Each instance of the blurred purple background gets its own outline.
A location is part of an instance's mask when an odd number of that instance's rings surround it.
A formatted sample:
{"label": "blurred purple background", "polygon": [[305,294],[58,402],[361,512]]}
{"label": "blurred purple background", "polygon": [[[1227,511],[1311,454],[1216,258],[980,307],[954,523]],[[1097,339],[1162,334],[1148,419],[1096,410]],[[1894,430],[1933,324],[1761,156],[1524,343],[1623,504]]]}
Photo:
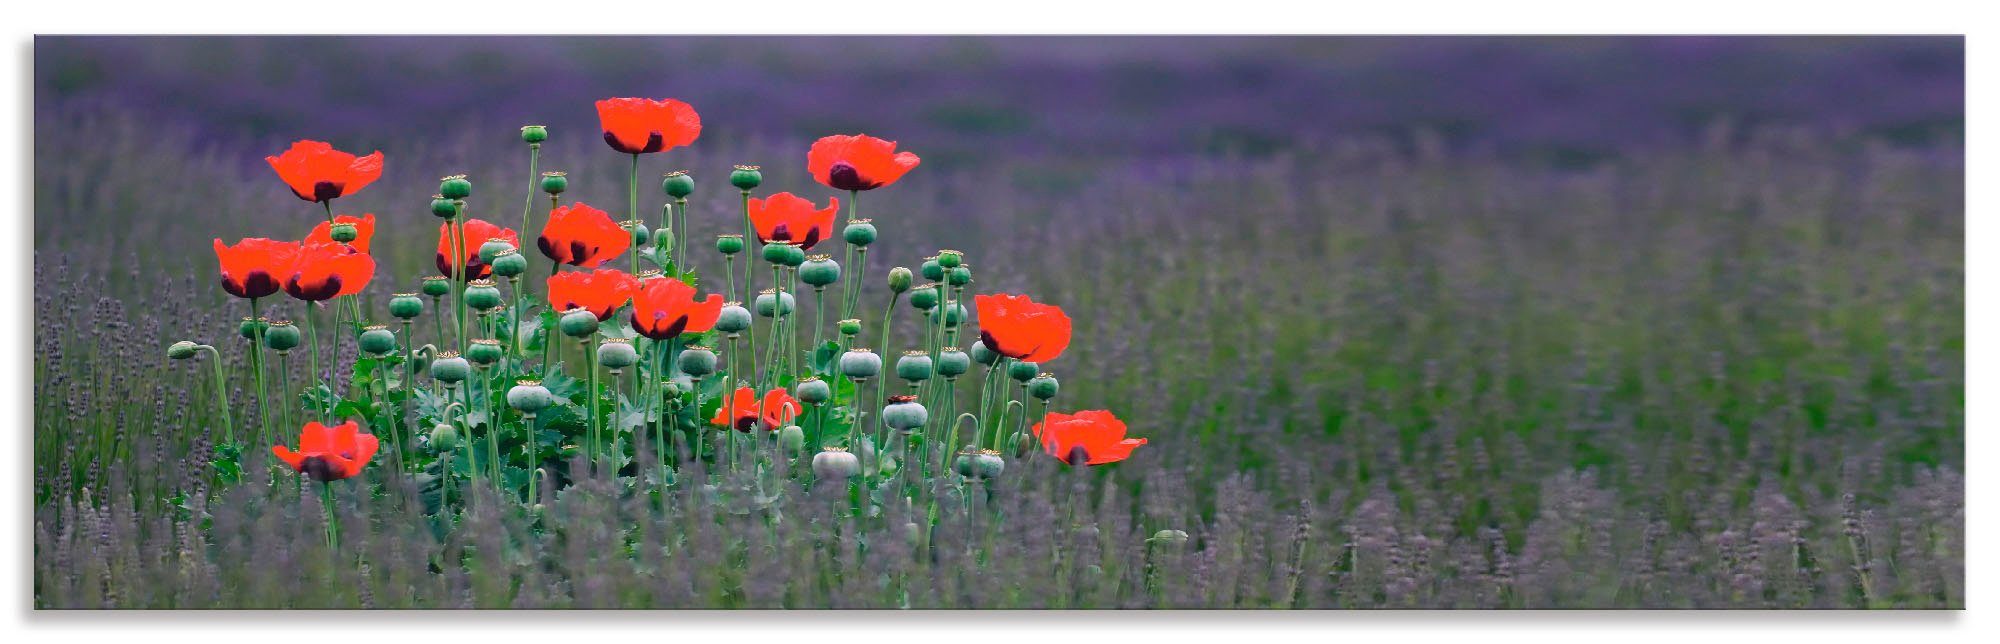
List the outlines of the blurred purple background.
{"label": "blurred purple background", "polygon": [[706,121],[704,137],[807,139],[829,132],[860,131],[924,142],[926,161],[969,167],[1004,157],[1123,158],[1275,154],[1354,137],[1439,141],[1452,150],[1559,164],[1584,163],[1637,148],[1696,140],[1718,122],[1738,132],[1767,125],[1802,125],[1862,133],[1901,143],[1957,142],[1962,137],[1965,70],[1961,37],[140,37],[40,37],[35,48],[37,111],[112,106],[200,128],[206,134],[262,140],[315,137],[357,148],[384,147],[393,138],[589,119],[587,96],[675,96],[694,103]]}

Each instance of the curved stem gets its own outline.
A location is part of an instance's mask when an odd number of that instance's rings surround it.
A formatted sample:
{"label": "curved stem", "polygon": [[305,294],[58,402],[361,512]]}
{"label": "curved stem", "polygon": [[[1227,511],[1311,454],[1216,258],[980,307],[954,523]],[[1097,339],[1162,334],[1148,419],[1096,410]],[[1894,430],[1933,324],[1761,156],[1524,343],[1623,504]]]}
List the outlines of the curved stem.
{"label": "curved stem", "polygon": [[213,346],[204,344],[196,346],[198,350],[205,350],[210,353],[212,369],[214,373],[216,394],[218,403],[218,413],[225,427],[225,444],[234,444],[235,440],[233,426],[232,410],[229,404],[226,389],[226,380],[219,351]]}

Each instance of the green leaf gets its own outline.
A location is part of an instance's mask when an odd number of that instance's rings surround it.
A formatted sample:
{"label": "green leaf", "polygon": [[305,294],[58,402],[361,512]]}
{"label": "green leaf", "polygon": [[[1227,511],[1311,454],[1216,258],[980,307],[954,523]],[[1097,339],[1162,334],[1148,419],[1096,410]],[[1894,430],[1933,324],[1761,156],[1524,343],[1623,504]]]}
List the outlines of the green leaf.
{"label": "green leaf", "polygon": [[812,350],[809,363],[815,374],[825,377],[833,375],[838,358],[841,353],[838,342],[828,341]]}

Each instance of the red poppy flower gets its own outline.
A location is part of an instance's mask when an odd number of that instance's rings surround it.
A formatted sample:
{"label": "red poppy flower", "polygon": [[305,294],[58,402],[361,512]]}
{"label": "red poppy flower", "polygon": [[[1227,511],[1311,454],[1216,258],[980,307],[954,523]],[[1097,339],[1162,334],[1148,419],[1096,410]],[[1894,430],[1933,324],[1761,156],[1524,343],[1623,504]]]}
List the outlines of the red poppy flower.
{"label": "red poppy flower", "polygon": [[803,409],[798,400],[788,394],[786,388],[778,388],[768,391],[760,403],[751,387],[745,386],[735,391],[710,421],[715,425],[735,428],[740,431],[749,432],[756,425],[761,413],[761,419],[766,430],[775,430],[789,424]]}
{"label": "red poppy flower", "polygon": [[1005,294],[991,295],[974,296],[981,339],[985,346],[997,353],[1028,362],[1045,363],[1058,357],[1069,344],[1071,337],[1071,320],[1059,307],[1035,302],[1026,296]]}
{"label": "red poppy flower", "polygon": [[306,301],[322,301],[341,295],[354,295],[362,291],[374,275],[375,263],[371,256],[339,243],[307,243],[296,255],[282,287],[292,297]]}
{"label": "red poppy flower", "polygon": [[819,241],[830,236],[839,206],[838,198],[830,199],[829,205],[823,209],[815,209],[811,201],[786,192],[781,192],[764,199],[752,198],[748,203],[749,217],[761,241],[765,243],[784,242],[797,244],[803,249],[809,249]]}
{"label": "red poppy flower", "polygon": [[865,135],[832,135],[820,139],[813,144],[808,153],[808,171],[819,183],[840,190],[856,191],[873,189],[891,184],[920,163],[919,157],[911,152],[895,152],[896,143]]}
{"label": "red poppy flower", "polygon": [[604,139],[613,149],[630,154],[652,153],[691,144],[698,136],[701,130],[700,118],[692,106],[684,102],[672,99],[609,98],[596,101],[596,106]]}
{"label": "red poppy flower", "polygon": [[594,268],[622,254],[631,244],[632,234],[611,219],[606,212],[583,203],[578,202],[553,208],[538,239],[538,246],[544,255],[559,263]]}
{"label": "red poppy flower", "polygon": [[313,202],[323,202],[356,193],[380,177],[382,170],[383,154],[379,151],[364,157],[333,149],[329,143],[301,139],[280,155],[267,157],[267,162],[299,198]]}
{"label": "red poppy flower", "polygon": [[300,244],[260,238],[247,238],[230,247],[217,238],[212,243],[219,261],[221,283],[225,291],[236,297],[253,299],[269,296],[279,291],[282,286],[281,280],[288,276],[294,257],[300,250]]}
{"label": "red poppy flower", "polygon": [[676,278],[655,277],[641,281],[633,297],[632,325],[638,333],[654,340],[666,340],[684,333],[699,333],[709,330],[716,322],[723,305],[723,297],[718,294],[710,294],[705,300],[695,301],[696,289]]}
{"label": "red poppy flower", "polygon": [[[466,280],[489,278],[493,269],[480,259],[478,250],[486,241],[496,237],[504,239],[518,247],[519,243],[518,234],[512,229],[506,228],[478,219],[467,219],[463,225],[463,237]],[[452,249],[453,241],[449,222],[440,226],[439,242],[435,255],[435,262],[440,274],[449,277],[453,275]]]}
{"label": "red poppy flower", "polygon": [[283,444],[271,447],[274,455],[293,469],[319,481],[341,480],[356,475],[370,463],[379,446],[379,439],[371,434],[360,433],[358,423],[351,421],[330,428],[317,422],[308,422],[302,429],[299,451],[295,452]]}
{"label": "red poppy flower", "polygon": [[[359,217],[348,215],[339,215],[334,218],[334,223],[354,224],[358,236],[348,245],[363,253],[369,252],[370,244],[375,228],[375,216],[371,213],[365,213]],[[304,240],[305,244],[320,243],[334,243],[331,234],[331,225],[326,222],[319,222]]]}
{"label": "red poppy flower", "polygon": [[556,311],[566,311],[578,308],[588,309],[601,321],[607,320],[621,306],[631,299],[638,286],[638,280],[630,274],[614,269],[599,269],[591,272],[576,271],[559,273],[547,279],[548,299]]}
{"label": "red poppy flower", "polygon": [[1032,428],[1033,433],[1041,442],[1046,452],[1059,459],[1069,461],[1073,450],[1082,447],[1087,465],[1100,465],[1126,459],[1136,447],[1147,444],[1147,438],[1126,438],[1127,426],[1109,411],[1101,410],[1078,411],[1075,415],[1053,412]]}

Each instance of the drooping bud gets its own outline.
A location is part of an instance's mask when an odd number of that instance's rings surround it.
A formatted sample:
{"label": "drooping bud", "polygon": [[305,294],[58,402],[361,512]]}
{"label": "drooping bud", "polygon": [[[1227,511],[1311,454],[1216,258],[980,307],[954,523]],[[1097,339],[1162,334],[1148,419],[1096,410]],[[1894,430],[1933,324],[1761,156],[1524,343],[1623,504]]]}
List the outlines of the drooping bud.
{"label": "drooping bud", "polygon": [[388,305],[388,310],[393,317],[406,320],[416,318],[423,313],[424,305],[417,293],[398,293],[393,295]]}
{"label": "drooping bud", "polygon": [[358,229],[354,224],[346,222],[341,222],[330,225],[329,232],[330,239],[335,242],[344,243],[349,243],[355,241],[358,237]]}
{"label": "drooping bud", "polygon": [[928,283],[915,287],[911,293],[910,300],[912,306],[918,309],[927,311],[937,306],[941,298],[941,287],[933,283]]}
{"label": "drooping bud", "polygon": [[604,367],[615,371],[625,369],[637,363],[638,359],[637,351],[632,345],[630,340],[622,338],[607,338],[602,341],[597,350],[598,363]]}
{"label": "drooping bud", "polygon": [[730,175],[729,180],[731,185],[745,192],[755,189],[761,184],[762,176],[759,166],[751,165],[736,165]]}
{"label": "drooping bud", "polygon": [[1187,532],[1175,529],[1161,529],[1145,541],[1160,546],[1178,546],[1187,543],[1190,537]]}
{"label": "drooping bud", "polygon": [[920,382],[931,377],[934,370],[934,362],[928,352],[920,350],[915,350],[907,352],[898,359],[895,366],[895,370],[898,377],[911,382]]}
{"label": "drooping bud", "polygon": [[472,185],[466,175],[459,175],[453,175],[442,178],[438,192],[441,197],[451,200],[462,200],[470,197]]}
{"label": "drooping bud", "polygon": [[936,256],[936,260],[939,266],[943,269],[951,269],[960,266],[963,262],[963,254],[956,250],[947,249],[940,250]]}
{"label": "drooping bud", "polygon": [[862,330],[862,322],[858,319],[844,319],[837,322],[837,328],[840,334],[844,336],[851,337],[858,335]]}
{"label": "drooping bud", "polygon": [[1000,356],[985,345],[983,341],[981,342],[974,342],[969,349],[969,353],[973,361],[981,365],[991,366]]}
{"label": "drooping bud", "polygon": [[627,231],[631,238],[632,247],[636,248],[646,245],[650,239],[650,231],[641,220],[632,219],[619,222],[620,227]]}
{"label": "drooping bud", "polygon": [[466,305],[476,310],[483,312],[499,307],[503,304],[504,300],[500,291],[492,280],[483,279],[469,281],[464,293]]}
{"label": "drooping bud", "polygon": [[743,250],[745,245],[743,236],[740,234],[722,234],[717,236],[716,246],[717,251],[725,255],[733,255]]}
{"label": "drooping bud", "polygon": [[278,320],[270,322],[264,333],[265,347],[281,352],[288,351],[299,346],[303,341],[302,333],[300,329],[289,321]]}
{"label": "drooping bud", "polygon": [[548,133],[546,127],[542,125],[528,125],[521,128],[521,137],[524,142],[531,144],[538,144],[548,139]]}
{"label": "drooping bud", "polygon": [[680,355],[677,360],[677,364],[682,372],[694,377],[701,377],[714,373],[718,362],[718,357],[713,351],[705,347],[697,346],[689,346]]}
{"label": "drooping bud", "polygon": [[1025,383],[1040,374],[1037,363],[1015,360],[1008,365],[1007,372],[1009,376],[1018,382]]}
{"label": "drooping bud", "polygon": [[467,379],[471,374],[471,366],[467,360],[454,351],[447,351],[439,354],[437,358],[431,362],[429,371],[432,378],[440,382],[450,385],[454,385]]}
{"label": "drooping bud", "polygon": [[195,357],[199,351],[197,343],[184,340],[173,343],[167,350],[167,354],[170,359],[179,360],[189,359]]}
{"label": "drooping bud", "polygon": [[505,278],[513,278],[522,274],[528,269],[528,260],[516,249],[511,248],[495,255],[489,262],[495,275]]}
{"label": "drooping bud", "polygon": [[548,195],[558,195],[566,191],[568,182],[565,172],[554,171],[541,173],[540,189]]}
{"label": "drooping bud", "polygon": [[359,337],[358,344],[362,351],[376,355],[383,355],[391,353],[397,350],[396,336],[383,325],[373,325],[366,328]]}
{"label": "drooping bud", "polygon": [[424,277],[420,289],[422,294],[435,298],[443,297],[451,292],[450,278],[439,275]]}
{"label": "drooping bud", "polygon": [[596,332],[599,326],[599,321],[596,315],[586,308],[576,308],[563,312],[559,319],[559,327],[564,334],[572,338],[583,338],[588,337]]}
{"label": "drooping bud", "polygon": [[482,263],[491,264],[497,255],[505,251],[516,250],[515,246],[505,238],[493,237],[483,242],[478,249],[478,256]]}
{"label": "drooping bud", "polygon": [[539,380],[529,379],[521,379],[506,393],[506,400],[513,409],[526,413],[534,413],[551,406],[555,403],[555,397]]}
{"label": "drooping bud", "polygon": [[439,218],[448,219],[455,217],[458,213],[458,207],[455,202],[440,194],[434,195],[430,204],[430,212],[435,216]]}
{"label": "drooping bud", "polygon": [[670,197],[676,199],[684,199],[693,194],[695,187],[694,179],[684,170],[678,170],[664,174],[662,185],[663,191]]}
{"label": "drooping bud", "polygon": [[1028,393],[1035,398],[1046,401],[1055,397],[1059,392],[1059,380],[1051,373],[1042,373],[1027,382]]}
{"label": "drooping bud", "polygon": [[796,386],[795,394],[801,402],[811,405],[823,404],[831,399],[831,388],[829,384],[815,375],[799,382]]}
{"label": "drooping bud", "polygon": [[888,285],[892,292],[898,294],[908,291],[913,281],[913,275],[909,268],[899,266],[893,268],[889,271],[887,279]]}
{"label": "drooping bud", "polygon": [[[789,316],[794,312],[796,304],[795,299],[790,293],[778,293],[771,289],[764,289],[757,297],[754,305],[758,316],[768,318],[777,315]],[[782,309],[778,308],[782,301]]]}
{"label": "drooping bud", "polygon": [[845,242],[858,247],[866,247],[877,239],[877,230],[870,219],[850,219],[842,232]]}
{"label": "drooping bud", "polygon": [[788,425],[779,431],[779,443],[786,453],[795,456],[803,452],[805,441],[805,433],[802,427],[795,425]]}
{"label": "drooping bud", "polygon": [[799,270],[799,279],[806,284],[819,288],[835,283],[841,277],[841,266],[828,255],[813,255],[808,257]]}
{"label": "drooping bud", "polygon": [[718,315],[714,328],[722,333],[733,334],[739,333],[750,328],[752,324],[752,317],[750,311],[742,306],[740,302],[727,302]]}
{"label": "drooping bud", "polygon": [[928,411],[923,405],[917,402],[915,395],[895,395],[888,397],[888,403],[881,412],[882,421],[890,428],[906,432],[912,431],[925,425],[928,420]]}
{"label": "drooping bud", "polygon": [[838,363],[842,374],[854,379],[872,378],[880,373],[882,366],[882,361],[879,355],[866,348],[856,348],[842,354]]}
{"label": "drooping bud", "polygon": [[860,461],[855,455],[840,447],[827,447],[812,459],[812,468],[817,478],[841,480],[852,476],[860,472]]}
{"label": "drooping bud", "polygon": [[429,435],[428,445],[435,451],[441,453],[450,451],[457,446],[458,433],[455,427],[448,423],[441,423],[434,426]]}
{"label": "drooping bud", "polygon": [[935,370],[938,375],[948,378],[954,378],[967,372],[970,368],[971,358],[964,352],[954,348],[946,348],[940,352],[936,360]]}

